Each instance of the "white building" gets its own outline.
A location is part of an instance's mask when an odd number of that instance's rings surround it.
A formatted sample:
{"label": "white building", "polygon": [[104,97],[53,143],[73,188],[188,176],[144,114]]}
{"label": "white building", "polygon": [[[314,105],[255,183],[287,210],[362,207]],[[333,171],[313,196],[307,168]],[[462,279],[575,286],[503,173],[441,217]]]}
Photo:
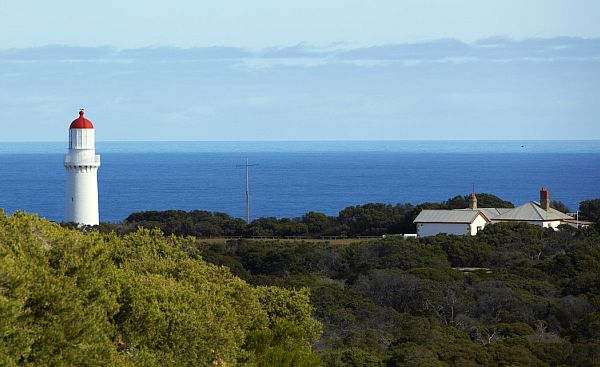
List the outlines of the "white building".
{"label": "white building", "polygon": [[481,211],[477,210],[422,210],[414,221],[416,224],[418,237],[423,237],[436,235],[442,233],[460,235],[468,234],[475,235],[480,230],[484,228],[491,221]]}
{"label": "white building", "polygon": [[462,235],[467,234],[474,235],[488,224],[502,222],[525,222],[547,228],[557,229],[559,225],[566,224],[576,227],[581,227],[590,224],[585,222],[578,222],[575,218],[550,207],[549,191],[542,186],[539,202],[531,201],[515,208],[478,208],[476,194],[471,194],[470,208],[466,209],[444,210],[423,210],[414,221],[417,227],[417,232],[420,237],[436,235],[442,233]]}
{"label": "white building", "polygon": [[100,156],[95,154],[95,144],[94,127],[92,123],[84,117],[84,111],[80,110],[79,117],[71,123],[69,130],[69,150],[64,159],[64,163],[67,173],[66,207],[65,218],[65,222],[74,222],[80,225],[99,225],[98,195],[97,172],[100,165]]}
{"label": "white building", "polygon": [[537,225],[547,228],[551,228],[556,230],[559,225],[564,224],[569,224],[575,221],[573,218],[553,208],[545,209],[539,202],[529,202],[498,216],[492,218],[492,222],[512,222],[516,221],[521,222],[526,222],[530,224]]}

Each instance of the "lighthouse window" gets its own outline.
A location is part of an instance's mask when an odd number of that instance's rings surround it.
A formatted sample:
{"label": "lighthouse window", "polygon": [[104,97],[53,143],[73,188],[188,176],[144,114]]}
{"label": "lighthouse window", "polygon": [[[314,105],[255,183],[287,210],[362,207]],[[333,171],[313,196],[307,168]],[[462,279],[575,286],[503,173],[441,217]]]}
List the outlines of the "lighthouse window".
{"label": "lighthouse window", "polygon": [[74,199],[74,198],[72,197],[71,199],[73,203]]}

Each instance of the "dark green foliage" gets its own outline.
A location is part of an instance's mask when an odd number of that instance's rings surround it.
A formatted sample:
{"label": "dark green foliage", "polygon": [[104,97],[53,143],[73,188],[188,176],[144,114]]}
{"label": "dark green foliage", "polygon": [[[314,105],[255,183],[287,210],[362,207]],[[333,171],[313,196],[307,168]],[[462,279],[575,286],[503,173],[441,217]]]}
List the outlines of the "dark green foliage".
{"label": "dark green foliage", "polygon": [[[494,195],[485,193],[476,194],[477,200],[477,206],[481,208],[512,208],[514,207],[513,203],[501,199]],[[466,208],[470,206],[470,195],[463,196],[456,196],[442,203],[438,209],[461,209]],[[437,208],[431,207],[426,208],[429,209],[435,209]]]}
{"label": "dark green foliage", "polygon": [[343,210],[339,213],[338,219],[341,224],[347,226],[349,236],[376,236],[386,234],[413,232],[412,221],[415,218],[411,215],[414,208],[411,204],[394,206],[383,204],[368,204],[360,206],[350,207]]}
{"label": "dark green foliage", "polygon": [[[478,203],[478,207],[485,208],[513,208],[514,204],[508,201],[503,200],[496,196],[491,194],[483,193],[476,194]],[[464,196],[468,201],[469,196]]]}
{"label": "dark green foliage", "polygon": [[571,211],[563,202],[559,201],[551,201],[550,204],[551,208],[553,208],[563,213],[570,213]]}
{"label": "dark green foliage", "polygon": [[[190,238],[182,248],[191,261],[203,260],[230,268],[231,272],[254,285],[260,308],[266,312],[263,329],[250,329],[240,349],[251,351],[256,365],[312,366],[321,363],[332,366],[597,366],[600,359],[600,233],[597,228],[577,229],[567,226],[555,231],[523,223],[504,223],[489,225],[475,237],[446,235],[410,240],[388,234],[410,232],[413,218],[424,208],[463,208],[468,206],[468,196],[458,196],[441,203],[427,203],[416,206],[372,204],[346,208],[335,218],[313,211],[298,219],[261,218],[248,226],[227,224],[229,219],[204,212],[201,220],[192,220],[186,212],[172,212],[163,224],[160,212],[147,216],[143,213],[116,230],[124,232],[139,223],[172,230],[179,235],[205,227],[206,221],[246,236],[279,237],[271,240],[232,239],[218,243]],[[139,308],[128,320],[137,320],[140,324],[126,333],[125,344],[135,335],[143,341],[145,336],[169,333],[159,324],[148,322]],[[289,236],[317,237],[334,235],[357,236],[384,234],[386,238],[366,239],[361,242],[334,243],[302,240],[284,240]],[[9,333],[4,348],[13,352],[27,348],[28,333]],[[478,194],[478,207],[509,207],[513,205],[492,195]],[[182,291],[176,287],[168,293],[160,291],[164,284],[151,282],[146,294],[158,294],[153,300],[180,296]],[[314,316],[323,326],[322,336],[316,340],[320,329],[310,322],[302,300],[309,298],[314,310]],[[7,321],[0,320],[0,325],[10,325],[18,311],[17,304],[0,304],[0,310],[8,315]],[[581,202],[587,219],[595,220],[600,201]],[[140,350],[134,363],[147,364],[161,357]],[[173,307],[167,309],[188,323],[185,310]],[[63,264],[65,271],[70,269],[68,262],[58,261],[63,255],[49,258],[50,264]],[[115,262],[127,261],[131,254],[118,252],[113,258]],[[102,306],[109,309],[117,301],[102,297]],[[169,348],[157,343],[157,348],[170,354]],[[320,357],[320,362],[308,346],[309,342]],[[175,277],[178,271],[168,267],[160,272],[171,271]],[[125,307],[116,315],[128,315]],[[133,294],[123,287],[120,294]],[[148,306],[147,314],[153,315],[153,308]],[[287,295],[281,288],[294,292]],[[137,264],[141,270],[153,272]]]}
{"label": "dark green foliage", "polygon": [[[323,324],[323,336],[314,346],[327,366],[503,366],[520,365],[543,366],[593,366],[600,354],[593,348],[600,343],[600,235],[595,229],[554,231],[523,223],[504,223],[488,226],[475,237],[442,235],[418,240],[405,240],[397,236],[349,244],[330,244],[325,242],[232,240],[221,246],[199,244],[199,250],[207,260],[219,254],[219,259],[243,268],[247,280],[256,284],[268,284],[291,288],[308,287],[316,318]],[[460,271],[451,267],[477,267],[483,269]]]}
{"label": "dark green foliage", "polygon": [[338,367],[358,367],[369,366],[378,367],[376,366],[384,367],[386,366],[381,355],[372,351],[356,347],[351,347],[346,349],[341,349],[326,353],[323,358],[327,365]]}
{"label": "dark green foliage", "polygon": [[[166,211],[151,211],[134,213],[127,217],[124,223],[112,225],[104,223],[99,230],[108,232],[113,229],[118,233],[126,233],[136,230],[138,226],[161,229],[167,235],[174,234],[184,236],[209,237],[267,237],[284,238],[291,237],[318,238],[332,236],[342,237],[379,236],[386,234],[416,233],[413,221],[422,209],[455,209],[469,207],[469,196],[457,196],[441,203],[426,203],[416,206],[409,204],[400,204],[394,205],[374,203],[348,207],[339,212],[338,217],[332,217],[316,212],[310,212],[299,218],[281,218],[269,217],[256,219],[248,225],[241,219],[228,217],[228,214],[195,210],[189,212],[172,210]],[[513,204],[490,194],[478,194],[479,207],[513,207]]]}
{"label": "dark green foliage", "polygon": [[592,200],[588,200],[580,202],[579,208],[581,219],[590,221],[600,223],[600,199],[596,199]]}
{"label": "dark green foliage", "polygon": [[208,237],[231,236],[237,235],[244,230],[246,225],[243,220],[236,218],[232,218],[228,215],[223,213],[211,212],[196,210],[188,212],[177,210],[171,210],[167,211],[152,211],[133,213],[126,218],[125,223],[132,223],[136,225],[131,229],[135,229],[138,225],[150,228],[159,228],[167,235],[174,234],[186,236]]}

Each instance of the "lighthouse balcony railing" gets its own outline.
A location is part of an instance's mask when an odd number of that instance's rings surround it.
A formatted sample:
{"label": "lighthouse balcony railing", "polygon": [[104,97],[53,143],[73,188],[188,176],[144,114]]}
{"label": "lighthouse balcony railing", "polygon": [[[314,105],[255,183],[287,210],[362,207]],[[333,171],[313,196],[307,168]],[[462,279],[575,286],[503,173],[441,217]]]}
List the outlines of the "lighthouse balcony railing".
{"label": "lighthouse balcony railing", "polygon": [[95,155],[92,157],[71,157],[67,155],[64,160],[64,165],[67,166],[99,166],[100,164],[100,155]]}

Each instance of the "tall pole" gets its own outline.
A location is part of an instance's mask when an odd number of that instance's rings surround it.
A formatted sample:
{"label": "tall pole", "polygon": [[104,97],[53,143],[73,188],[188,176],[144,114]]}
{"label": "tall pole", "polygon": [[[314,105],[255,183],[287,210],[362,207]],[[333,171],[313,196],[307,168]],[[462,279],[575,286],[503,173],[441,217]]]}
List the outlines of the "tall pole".
{"label": "tall pole", "polygon": [[249,167],[253,166],[257,166],[257,164],[249,164],[248,158],[247,157],[244,165],[238,165],[235,167],[245,167],[246,181],[246,192],[245,190],[246,196],[246,221],[248,225],[250,222],[249,200]]}
{"label": "tall pole", "polygon": [[246,157],[246,162],[245,166],[246,172],[246,214],[247,224],[251,223],[250,222],[249,209],[249,184],[248,165],[248,160]]}

